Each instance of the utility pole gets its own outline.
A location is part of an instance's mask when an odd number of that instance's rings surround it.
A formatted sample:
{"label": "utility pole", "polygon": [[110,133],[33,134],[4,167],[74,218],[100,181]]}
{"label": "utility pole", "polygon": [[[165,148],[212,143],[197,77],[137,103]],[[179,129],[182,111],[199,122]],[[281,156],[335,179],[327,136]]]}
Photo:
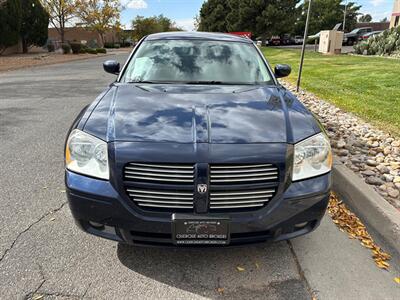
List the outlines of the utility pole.
{"label": "utility pole", "polygon": [[343,26],[343,32],[345,33],[346,17],[347,12],[347,8],[348,0],[345,1],[344,11]]}
{"label": "utility pole", "polygon": [[300,64],[299,68],[299,72],[298,76],[297,83],[296,91],[299,92],[299,91],[301,80],[302,71],[304,59],[305,49],[307,41],[308,33],[309,21],[311,9],[311,1],[313,0],[309,0],[308,5],[308,9],[307,14],[305,27],[304,36],[301,54]]}

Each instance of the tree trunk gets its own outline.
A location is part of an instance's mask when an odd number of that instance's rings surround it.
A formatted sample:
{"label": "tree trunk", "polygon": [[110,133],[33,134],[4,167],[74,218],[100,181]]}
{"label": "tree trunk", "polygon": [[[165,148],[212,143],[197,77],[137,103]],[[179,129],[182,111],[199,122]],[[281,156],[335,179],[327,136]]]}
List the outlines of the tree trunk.
{"label": "tree trunk", "polygon": [[64,28],[60,28],[60,32],[61,42],[63,44],[65,40],[65,35]]}
{"label": "tree trunk", "polygon": [[98,46],[101,48],[105,47],[104,46],[104,34],[99,32],[101,45]]}
{"label": "tree trunk", "polygon": [[27,42],[25,38],[21,38],[22,42],[22,49],[24,54],[28,53],[28,47]]}

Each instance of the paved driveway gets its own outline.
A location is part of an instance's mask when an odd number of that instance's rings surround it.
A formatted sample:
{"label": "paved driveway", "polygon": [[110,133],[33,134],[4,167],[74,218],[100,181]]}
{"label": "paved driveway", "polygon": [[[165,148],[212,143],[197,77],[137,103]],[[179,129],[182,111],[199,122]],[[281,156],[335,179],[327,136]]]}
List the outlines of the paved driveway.
{"label": "paved driveway", "polygon": [[[287,242],[230,249],[215,249],[197,250],[136,248],[97,238],[81,232],[74,224],[67,205],[63,182],[63,144],[67,130],[74,118],[85,105],[91,102],[114,77],[103,72],[101,62],[106,58],[94,58],[88,60],[22,70],[0,74],[0,299],[23,299],[42,294],[45,299],[79,299],[83,298],[102,299],[191,299],[224,297],[231,298],[264,299],[311,299],[311,292],[321,299],[400,299],[400,287],[392,279],[399,274],[395,267],[389,272],[378,270],[370,257],[370,252],[338,230],[327,216],[318,230],[307,236]],[[116,54],[114,58],[123,63],[127,55]],[[245,269],[240,273],[237,269],[237,265]]]}

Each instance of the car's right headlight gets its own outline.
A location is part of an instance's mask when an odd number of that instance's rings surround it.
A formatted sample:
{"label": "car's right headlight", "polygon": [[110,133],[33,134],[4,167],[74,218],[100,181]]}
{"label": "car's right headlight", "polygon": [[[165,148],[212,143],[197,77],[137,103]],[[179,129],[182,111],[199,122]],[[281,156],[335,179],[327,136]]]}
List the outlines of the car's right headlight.
{"label": "car's right headlight", "polygon": [[77,173],[103,179],[109,179],[108,151],[106,142],[80,130],[76,129],[69,134],[66,146],[65,155],[66,168]]}
{"label": "car's right headlight", "polygon": [[320,175],[327,173],[331,171],[332,165],[332,154],[329,140],[324,133],[319,133],[304,140],[294,145],[294,155],[293,166],[292,181],[296,181]]}

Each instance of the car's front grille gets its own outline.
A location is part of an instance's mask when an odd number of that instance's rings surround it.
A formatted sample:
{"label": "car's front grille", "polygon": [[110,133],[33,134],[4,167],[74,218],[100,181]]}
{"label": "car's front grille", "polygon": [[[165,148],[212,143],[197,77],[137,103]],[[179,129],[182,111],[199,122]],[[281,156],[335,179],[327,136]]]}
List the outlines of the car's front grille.
{"label": "car's front grille", "polygon": [[210,185],[223,185],[230,184],[228,185],[241,184],[261,183],[266,182],[277,181],[278,177],[278,169],[271,164],[239,164],[229,165],[226,164],[222,165],[210,165]]}
{"label": "car's front grille", "polygon": [[[123,173],[125,189],[130,199],[143,210],[169,212],[194,212],[196,206],[195,199],[196,179],[195,164],[131,162],[124,167]],[[279,184],[278,168],[274,164],[261,163],[257,164],[209,164],[209,211],[218,213],[248,211],[256,210],[265,206],[274,196]]]}
{"label": "car's front grille", "polygon": [[210,191],[210,210],[233,210],[253,208],[259,208],[264,206],[273,196],[275,192],[275,188],[271,188],[267,189],[252,190],[220,191]]}
{"label": "car's front grille", "polygon": [[144,182],[152,182],[165,183],[176,184],[174,183],[183,184],[193,184],[194,180],[194,166],[189,164],[163,164],[141,163],[130,163],[125,167],[124,174],[125,180],[131,181]]}
{"label": "car's front grille", "polygon": [[177,190],[156,190],[133,188],[127,188],[128,194],[133,201],[139,206],[143,208],[154,209],[169,209],[173,210],[175,209],[179,210],[186,209],[193,209],[193,191]]}

